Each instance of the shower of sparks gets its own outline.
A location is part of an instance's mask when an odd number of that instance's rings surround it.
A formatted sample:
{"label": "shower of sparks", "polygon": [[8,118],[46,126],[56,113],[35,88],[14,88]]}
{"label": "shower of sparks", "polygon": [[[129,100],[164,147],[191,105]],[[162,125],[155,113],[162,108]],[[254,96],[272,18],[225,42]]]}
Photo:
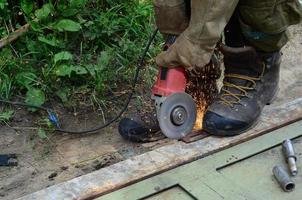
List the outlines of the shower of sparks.
{"label": "shower of sparks", "polygon": [[221,73],[219,65],[215,65],[211,63],[203,68],[198,76],[190,77],[189,76],[189,81],[187,85],[187,93],[191,95],[195,101],[197,106],[197,117],[195,125],[194,130],[202,130],[202,126],[205,113],[208,107],[212,102],[214,100],[218,93],[217,84],[217,79],[219,79]]}
{"label": "shower of sparks", "polygon": [[203,120],[206,109],[205,103],[204,105],[197,105],[197,116],[194,128],[193,130],[198,131],[198,130],[202,130],[203,128]]}

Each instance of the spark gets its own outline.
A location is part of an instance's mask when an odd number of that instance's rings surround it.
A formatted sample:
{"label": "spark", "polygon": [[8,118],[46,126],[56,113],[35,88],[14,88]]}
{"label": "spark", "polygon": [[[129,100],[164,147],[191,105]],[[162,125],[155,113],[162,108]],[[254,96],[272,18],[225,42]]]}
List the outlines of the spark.
{"label": "spark", "polygon": [[202,130],[203,120],[204,120],[204,116],[208,107],[213,101],[216,97],[218,93],[217,82],[221,74],[220,68],[220,64],[215,66],[212,62],[210,64],[201,69],[198,75],[193,77],[189,77],[189,81],[187,85],[187,92],[192,96],[196,103],[197,109],[197,116],[195,124],[194,130],[199,131],[197,130]]}
{"label": "spark", "polygon": [[194,128],[193,130],[198,131],[198,130],[202,130],[203,128],[203,121],[206,110],[206,108],[205,104],[203,105],[197,105],[197,116]]}

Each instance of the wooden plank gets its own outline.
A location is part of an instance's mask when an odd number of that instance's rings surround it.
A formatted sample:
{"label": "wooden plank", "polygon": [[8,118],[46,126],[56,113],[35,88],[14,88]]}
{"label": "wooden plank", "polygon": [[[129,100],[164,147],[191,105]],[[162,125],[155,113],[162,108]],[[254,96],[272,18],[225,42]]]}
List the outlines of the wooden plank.
{"label": "wooden plank", "polygon": [[45,189],[21,198],[22,200],[65,199],[85,199],[100,196],[139,181],[143,179],[190,162],[241,143],[259,136],[299,120],[302,118],[302,97],[291,102],[277,106],[267,106],[264,111],[258,125],[253,129],[239,136],[226,138],[212,137],[208,137],[202,140],[193,143],[187,144],[180,142],[173,145],[163,147],[158,149],[116,164],[111,166],[77,178],[71,180]]}

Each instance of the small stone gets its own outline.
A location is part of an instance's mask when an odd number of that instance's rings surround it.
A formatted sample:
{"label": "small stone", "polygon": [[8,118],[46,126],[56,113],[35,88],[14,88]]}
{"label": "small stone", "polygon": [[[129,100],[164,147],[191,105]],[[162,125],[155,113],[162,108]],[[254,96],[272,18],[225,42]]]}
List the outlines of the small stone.
{"label": "small stone", "polygon": [[62,170],[64,171],[69,169],[69,167],[67,166],[62,166],[61,169]]}
{"label": "small stone", "polygon": [[48,176],[49,181],[50,180],[52,180],[59,174],[57,172],[54,172]]}

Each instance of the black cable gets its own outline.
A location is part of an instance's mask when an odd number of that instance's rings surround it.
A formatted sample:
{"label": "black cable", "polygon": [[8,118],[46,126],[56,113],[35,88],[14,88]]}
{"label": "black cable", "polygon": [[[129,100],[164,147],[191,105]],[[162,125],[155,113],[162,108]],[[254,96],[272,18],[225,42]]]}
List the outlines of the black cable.
{"label": "black cable", "polygon": [[140,71],[144,64],[144,61],[147,54],[153,41],[158,33],[158,29],[156,29],[153,33],[148,42],[137,65],[137,66],[135,74],[134,79],[131,86],[132,87],[126,102],[124,106],[118,115],[105,124],[89,129],[81,131],[72,131],[63,129],[59,127],[57,117],[55,116],[55,112],[51,109],[41,106],[37,106],[18,102],[14,102],[2,100],[0,98],[0,102],[13,105],[17,105],[21,106],[30,107],[46,111],[50,116],[51,119],[55,124],[56,122],[57,128],[54,130],[62,133],[77,134],[85,134],[95,132],[109,126],[110,125],[119,119],[127,109],[135,91],[135,88],[138,81]]}
{"label": "black cable", "polygon": [[47,112],[55,112],[51,109],[46,107],[33,105],[31,104],[24,103],[18,102],[9,101],[0,99],[0,102],[6,104],[8,104],[16,106],[28,107],[37,109],[46,111]]}

